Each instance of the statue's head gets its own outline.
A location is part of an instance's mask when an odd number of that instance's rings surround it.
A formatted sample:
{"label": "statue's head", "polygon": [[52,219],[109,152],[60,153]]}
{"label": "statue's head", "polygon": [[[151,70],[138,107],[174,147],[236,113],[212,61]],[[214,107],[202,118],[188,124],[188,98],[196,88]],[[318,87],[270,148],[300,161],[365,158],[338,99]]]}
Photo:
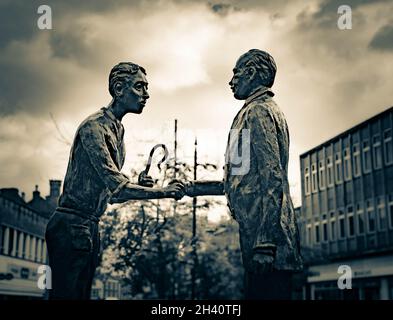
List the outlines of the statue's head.
{"label": "statue's head", "polygon": [[240,56],[233,71],[233,77],[229,83],[236,99],[242,100],[246,99],[261,87],[272,87],[274,82],[277,68],[274,60],[272,56],[266,52],[258,49],[252,49]]}
{"label": "statue's head", "polygon": [[109,91],[114,100],[124,106],[127,112],[134,113],[141,113],[149,96],[147,91],[148,89],[148,83],[146,77],[146,72],[144,68],[136,64],[129,62],[121,62],[112,68],[109,77]]}

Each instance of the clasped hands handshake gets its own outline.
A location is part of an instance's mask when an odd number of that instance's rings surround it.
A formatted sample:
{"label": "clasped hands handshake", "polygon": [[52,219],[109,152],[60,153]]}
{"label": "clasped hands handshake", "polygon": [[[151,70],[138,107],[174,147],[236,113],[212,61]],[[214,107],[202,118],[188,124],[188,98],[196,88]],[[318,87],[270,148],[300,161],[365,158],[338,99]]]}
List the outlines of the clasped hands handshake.
{"label": "clasped hands handshake", "polygon": [[[174,179],[165,187],[161,189],[165,195],[170,198],[174,198],[175,200],[179,200],[184,197],[183,196],[187,194],[187,188],[188,184],[186,183],[181,182],[178,180]],[[152,188],[153,187],[155,182],[153,178],[148,175],[147,176],[143,170],[139,175],[138,178],[138,185],[139,185]]]}

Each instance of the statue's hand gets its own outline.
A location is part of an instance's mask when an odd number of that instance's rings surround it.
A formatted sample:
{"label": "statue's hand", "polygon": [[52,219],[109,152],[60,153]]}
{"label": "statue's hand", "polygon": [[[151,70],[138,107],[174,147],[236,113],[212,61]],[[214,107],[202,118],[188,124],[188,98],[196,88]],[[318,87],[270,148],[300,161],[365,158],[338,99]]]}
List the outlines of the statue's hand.
{"label": "statue's hand", "polygon": [[176,200],[180,200],[185,194],[185,185],[181,182],[178,180],[172,180],[164,189],[165,191],[169,196],[170,197],[175,199]]}
{"label": "statue's hand", "polygon": [[152,177],[148,175],[145,174],[145,171],[143,171],[139,174],[138,179],[138,185],[140,185],[146,187],[150,187],[150,188],[154,186],[154,181]]}
{"label": "statue's hand", "polygon": [[259,252],[255,252],[253,256],[251,267],[252,269],[252,273],[259,274],[267,273],[273,271],[274,256],[270,254],[261,253]]}

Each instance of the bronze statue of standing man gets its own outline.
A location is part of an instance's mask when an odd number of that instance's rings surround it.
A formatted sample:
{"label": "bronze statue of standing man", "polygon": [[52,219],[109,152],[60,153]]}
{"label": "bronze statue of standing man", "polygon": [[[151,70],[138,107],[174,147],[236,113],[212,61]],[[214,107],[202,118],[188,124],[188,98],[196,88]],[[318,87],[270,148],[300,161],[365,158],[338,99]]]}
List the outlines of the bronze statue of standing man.
{"label": "bronze statue of standing man", "polygon": [[274,95],[271,89],[274,82],[277,68],[274,59],[266,52],[253,48],[239,58],[233,71],[233,77],[229,83],[236,99],[246,101],[233,120],[226,150],[226,161],[224,181],[204,181],[192,183],[185,193],[189,195],[216,195],[225,193],[232,216],[239,223],[240,240],[245,276],[245,299],[291,299],[293,273],[302,269],[302,261],[300,253],[299,234],[294,209],[291,198],[288,180],[289,138],[288,127],[283,113],[272,99]]}
{"label": "bronze statue of standing man", "polygon": [[138,185],[131,182],[126,175],[120,172],[125,161],[124,134],[124,128],[121,121],[126,114],[141,114],[149,97],[145,68],[130,62],[122,62],[113,67],[109,76],[109,91],[113,99],[108,106],[101,109],[84,120],[77,130],[71,150],[62,193],[59,200],[59,205],[48,223],[46,231],[46,240],[52,277],[52,288],[49,292],[49,299],[89,299],[92,282],[97,265],[100,246],[98,224],[100,216],[104,213],[108,203],[119,203],[131,200],[170,198],[180,199],[184,194],[184,186],[178,182],[171,183],[166,188],[153,188],[153,179],[147,175],[140,180]]}
{"label": "bronze statue of standing man", "polygon": [[[226,153],[227,160],[224,181],[224,188],[232,215],[239,224],[241,248],[245,270],[245,290],[247,299],[291,299],[291,285],[293,272],[301,270],[302,266],[299,243],[299,236],[294,209],[291,198],[288,180],[289,134],[288,128],[284,115],[272,98],[275,94],[270,90],[274,82],[277,68],[274,59],[266,52],[254,49],[245,53],[239,58],[233,71],[233,77],[229,83],[236,99],[246,101],[234,119],[231,127],[242,139],[242,150],[248,150],[244,144],[248,141],[249,149],[245,154],[250,159],[241,159],[247,163],[246,172],[242,173],[232,160],[233,152],[230,137]],[[247,136],[241,133],[246,132]]]}

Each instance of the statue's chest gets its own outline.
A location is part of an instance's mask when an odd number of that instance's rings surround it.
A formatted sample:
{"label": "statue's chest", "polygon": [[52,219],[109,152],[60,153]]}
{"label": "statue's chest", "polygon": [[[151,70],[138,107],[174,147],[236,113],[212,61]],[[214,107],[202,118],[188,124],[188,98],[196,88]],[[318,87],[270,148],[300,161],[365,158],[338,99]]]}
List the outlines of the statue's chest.
{"label": "statue's chest", "polygon": [[110,132],[108,129],[108,133],[106,139],[107,146],[110,153],[112,159],[120,171],[125,161],[125,149],[123,137],[123,132],[122,132],[113,126],[112,126]]}
{"label": "statue's chest", "polygon": [[240,130],[245,128],[245,119],[247,108],[243,108],[243,109],[239,111],[239,112],[234,119],[231,126],[231,130]]}

